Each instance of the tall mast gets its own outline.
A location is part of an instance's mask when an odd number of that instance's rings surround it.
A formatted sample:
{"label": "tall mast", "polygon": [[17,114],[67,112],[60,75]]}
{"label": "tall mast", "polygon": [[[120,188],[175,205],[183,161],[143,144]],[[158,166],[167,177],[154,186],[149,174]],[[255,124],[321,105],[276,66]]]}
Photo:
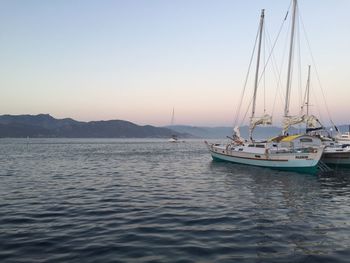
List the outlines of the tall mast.
{"label": "tall mast", "polygon": [[308,117],[309,113],[309,103],[310,87],[310,70],[311,66],[309,64],[308,68],[308,72],[307,87],[307,93],[306,108],[307,106],[306,110],[306,114]]}
{"label": "tall mast", "polygon": [[293,53],[294,45],[295,22],[297,4],[297,0],[293,0],[293,6],[292,21],[291,36],[290,40],[289,59],[288,65],[287,80],[286,94],[285,101],[285,106],[284,115],[285,117],[289,116],[289,108],[290,96],[292,68]]}
{"label": "tall mast", "polygon": [[251,117],[253,118],[255,114],[256,102],[257,89],[258,85],[259,72],[260,58],[261,48],[262,38],[262,34],[264,19],[264,9],[262,9],[261,14],[259,29],[259,40],[258,49],[257,60],[255,77],[254,90],[253,100],[252,111]]}
{"label": "tall mast", "polygon": [[[251,117],[251,121],[253,121],[254,115],[255,117],[256,100],[257,91],[259,75],[260,56],[261,51],[262,37],[262,33],[264,21],[264,8],[263,10],[262,8],[261,13],[259,28],[259,40],[258,49],[257,60],[255,77],[254,90],[253,100]],[[252,140],[252,131],[250,128],[250,140]]]}

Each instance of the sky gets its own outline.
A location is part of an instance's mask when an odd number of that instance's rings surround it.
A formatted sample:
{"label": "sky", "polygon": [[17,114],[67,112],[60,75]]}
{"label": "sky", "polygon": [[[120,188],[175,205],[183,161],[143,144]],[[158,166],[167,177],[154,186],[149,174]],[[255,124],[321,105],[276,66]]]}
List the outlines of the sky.
{"label": "sky", "polygon": [[[149,124],[158,126],[169,125],[173,108],[175,109],[175,124],[202,126],[232,126],[246,75],[257,31],[261,9],[265,9],[266,36],[270,36],[270,44],[274,41],[291,0],[142,0],[53,0],[49,1],[35,0],[0,0],[0,114],[31,114],[48,113],[57,118],[69,117],[83,121],[117,119],[128,120],[142,125]],[[295,68],[292,92],[291,110],[297,113],[306,80],[307,65],[315,61],[311,71],[311,88],[315,98],[311,100],[311,112],[319,117],[327,124],[329,120],[327,110],[336,124],[349,124],[350,81],[348,77],[350,65],[350,15],[350,0],[298,0],[302,23],[299,28],[305,28],[312,53],[307,55],[307,42],[300,39],[300,51],[295,51],[295,57],[303,57],[299,64],[295,58],[299,71]],[[258,95],[257,114],[263,114],[263,101],[278,123],[283,113],[283,100],[286,78],[281,72],[281,88],[276,89],[276,73],[271,73],[269,78],[267,71],[273,72],[273,66],[267,66],[265,79],[259,87]],[[287,42],[289,22],[286,22],[276,46],[276,65],[281,65],[281,71],[286,72],[286,59],[282,59]],[[247,85],[247,96],[242,105],[242,115],[249,110],[249,97],[253,88],[254,60],[251,75]],[[264,40],[264,58],[268,57],[268,40]],[[327,107],[324,105],[323,95],[326,99]],[[318,83],[322,85],[322,93]]]}

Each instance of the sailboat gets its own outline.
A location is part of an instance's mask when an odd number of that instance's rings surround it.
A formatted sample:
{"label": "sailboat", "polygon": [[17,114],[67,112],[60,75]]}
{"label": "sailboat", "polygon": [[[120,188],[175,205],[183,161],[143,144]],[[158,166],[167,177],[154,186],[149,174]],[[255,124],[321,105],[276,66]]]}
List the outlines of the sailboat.
{"label": "sailboat", "polygon": [[[175,143],[179,142],[177,135],[173,134],[172,133],[170,140],[169,138],[168,142]],[[173,126],[174,125],[175,115],[174,108],[173,108],[171,120],[171,124],[169,125]]]}
{"label": "sailboat", "polygon": [[339,166],[350,167],[350,145],[348,144],[342,144],[342,143],[329,138],[324,138],[323,140],[322,138],[322,143],[326,146],[321,160],[327,165],[334,166]]}
{"label": "sailboat", "polygon": [[350,144],[350,126],[349,124],[348,131],[349,132],[342,133],[338,133],[335,137],[336,140],[341,143],[346,144]]}
{"label": "sailboat", "polygon": [[[324,152],[320,160],[327,165],[334,166],[346,166],[350,167],[350,141],[347,143],[338,138],[337,135],[334,139],[326,130],[321,123],[317,119],[318,125],[316,128],[314,124],[310,128],[310,123],[306,122],[306,133],[316,137],[320,138],[322,143],[325,147]],[[310,70],[311,66],[309,64],[308,69],[308,74],[307,83],[305,91],[305,102],[302,108],[302,112],[305,105],[306,107],[306,116],[310,116],[309,112],[310,98]],[[338,127],[334,126],[337,131],[338,131]]]}
{"label": "sailboat", "polygon": [[239,127],[234,127],[234,134],[229,143],[225,144],[218,144],[205,142],[213,159],[254,166],[265,167],[281,170],[294,171],[309,173],[313,173],[317,172],[317,166],[323,153],[324,147],[319,138],[304,134],[298,135],[288,136],[287,131],[289,126],[293,124],[294,118],[289,115],[289,100],[291,85],[292,59],[293,55],[294,35],[294,28],[297,4],[297,0],[293,0],[292,26],[290,44],[286,94],[284,114],[284,125],[282,135],[269,140],[257,141],[253,139],[253,130],[258,125],[268,125],[272,123],[272,117],[266,114],[261,117],[256,117],[255,112],[258,82],[261,45],[264,22],[264,8],[261,12],[259,27],[259,37],[257,58],[252,105],[249,130],[249,140],[245,140],[240,136]]}

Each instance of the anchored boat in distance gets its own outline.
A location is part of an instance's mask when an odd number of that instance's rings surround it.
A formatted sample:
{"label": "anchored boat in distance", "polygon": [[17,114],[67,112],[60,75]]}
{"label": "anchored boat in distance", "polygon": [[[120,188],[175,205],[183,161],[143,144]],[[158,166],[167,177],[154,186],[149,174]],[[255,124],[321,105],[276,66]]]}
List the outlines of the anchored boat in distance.
{"label": "anchored boat in distance", "polygon": [[[168,142],[175,143],[179,142],[177,135],[173,134],[172,133],[170,140],[169,138]],[[173,126],[174,124],[175,117],[174,112],[174,106],[173,108],[171,120],[171,124],[169,125]]]}

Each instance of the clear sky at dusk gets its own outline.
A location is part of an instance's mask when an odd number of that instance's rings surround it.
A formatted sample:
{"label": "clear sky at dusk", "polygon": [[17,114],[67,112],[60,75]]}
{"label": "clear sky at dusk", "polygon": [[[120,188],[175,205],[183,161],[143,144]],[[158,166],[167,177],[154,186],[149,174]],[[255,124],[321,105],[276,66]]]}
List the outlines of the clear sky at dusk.
{"label": "clear sky at dusk", "polygon": [[[124,119],[140,124],[169,125],[172,110],[175,106],[175,124],[226,126],[232,125],[234,113],[243,84],[256,34],[261,9],[265,7],[267,29],[273,40],[290,4],[290,0],[221,0],[217,1],[193,0],[139,0],[90,1],[86,0],[35,1],[31,0],[0,0],[0,114],[31,114],[48,113],[58,118],[71,117],[78,120]],[[300,9],[330,111],[335,122],[341,124],[350,122],[350,82],[349,78],[350,60],[350,0],[299,0]],[[317,83],[316,74],[313,74],[312,83]],[[321,97],[315,88],[315,92],[321,105]],[[305,56],[305,65],[310,63]],[[272,99],[271,93],[266,99]],[[285,42],[282,38],[281,45]]]}

